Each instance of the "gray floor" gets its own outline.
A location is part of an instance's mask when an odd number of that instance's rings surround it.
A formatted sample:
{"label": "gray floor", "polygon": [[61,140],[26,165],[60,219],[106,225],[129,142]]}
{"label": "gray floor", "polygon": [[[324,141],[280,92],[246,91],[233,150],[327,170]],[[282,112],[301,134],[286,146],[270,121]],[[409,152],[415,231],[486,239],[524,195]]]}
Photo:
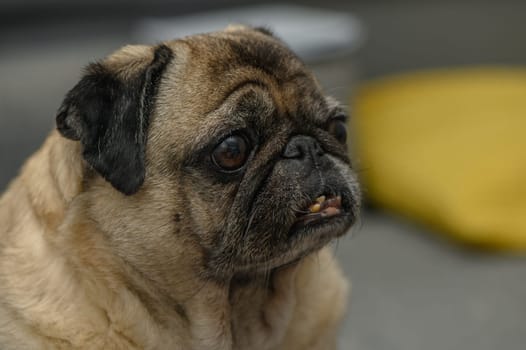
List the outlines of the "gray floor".
{"label": "gray floor", "polygon": [[[526,260],[479,254],[459,249],[439,239],[435,233],[379,211],[366,210],[360,227],[338,242],[336,249],[344,268],[354,281],[350,312],[341,336],[341,349],[370,350],[415,350],[419,349],[510,350],[526,349]],[[516,1],[490,2],[464,1],[426,4],[413,1],[334,3],[335,8],[353,9],[365,22],[369,30],[369,40],[356,61],[356,80],[414,68],[475,63],[526,63],[526,3]],[[43,28],[43,34],[28,38],[24,32],[11,32],[0,40],[0,190],[5,187],[25,158],[35,150],[52,127],[54,113],[64,94],[77,80],[81,67],[88,61],[106,54],[130,40],[125,33],[128,23],[108,24],[77,23],[71,30],[80,32],[89,28],[90,35],[80,39],[71,38],[58,41],[39,40],[61,30],[60,26]],[[321,80],[330,85],[337,67],[327,67],[321,71]],[[336,94],[346,97],[346,91],[339,89]]]}
{"label": "gray floor", "polygon": [[443,241],[434,233],[380,212],[366,212],[363,218],[363,226],[355,230],[351,237],[344,238],[338,243],[336,251],[345,270],[352,279],[353,287],[350,312],[342,334],[341,349],[437,350],[452,349],[494,350],[498,349],[515,350],[526,349],[526,260],[518,258],[500,257],[474,253],[458,249]]}

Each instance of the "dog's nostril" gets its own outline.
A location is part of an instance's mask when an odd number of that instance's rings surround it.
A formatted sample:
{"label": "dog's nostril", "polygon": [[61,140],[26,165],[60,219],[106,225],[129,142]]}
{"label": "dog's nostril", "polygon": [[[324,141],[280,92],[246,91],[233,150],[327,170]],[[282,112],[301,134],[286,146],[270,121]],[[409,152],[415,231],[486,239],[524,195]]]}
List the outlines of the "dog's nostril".
{"label": "dog's nostril", "polygon": [[320,156],[324,154],[323,149],[315,139],[309,136],[298,135],[291,138],[291,139],[285,148],[282,155],[286,158],[297,158],[302,159],[308,156],[312,157],[316,156]]}

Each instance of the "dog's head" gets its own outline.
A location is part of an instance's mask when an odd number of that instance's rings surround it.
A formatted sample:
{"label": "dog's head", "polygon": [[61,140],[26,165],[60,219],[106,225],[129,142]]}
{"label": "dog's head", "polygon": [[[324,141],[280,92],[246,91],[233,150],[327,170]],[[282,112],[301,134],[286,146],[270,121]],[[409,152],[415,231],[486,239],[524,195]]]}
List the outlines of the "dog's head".
{"label": "dog's head", "polygon": [[221,279],[238,274],[255,274],[294,262],[346,232],[357,218],[359,205],[359,189],[348,159],[346,141],[346,114],[338,104],[323,95],[315,79],[302,62],[280,41],[266,31],[244,27],[231,27],[222,32],[194,36],[156,46],[131,46],[123,48],[99,63],[91,64],[82,79],[67,95],[57,117],[58,130],[66,137],[81,142],[86,168],[83,193],[85,212],[105,234],[113,249],[137,269],[148,273],[151,279],[171,271],[188,260],[206,276]]}

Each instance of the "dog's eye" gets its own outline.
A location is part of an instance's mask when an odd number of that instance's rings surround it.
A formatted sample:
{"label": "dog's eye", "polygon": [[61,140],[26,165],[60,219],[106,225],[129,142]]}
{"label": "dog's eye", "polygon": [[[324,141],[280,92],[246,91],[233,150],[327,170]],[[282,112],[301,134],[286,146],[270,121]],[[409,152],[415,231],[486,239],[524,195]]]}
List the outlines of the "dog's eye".
{"label": "dog's eye", "polygon": [[233,135],[235,136],[230,136],[225,139],[216,147],[212,153],[212,160],[220,169],[227,171],[234,171],[242,167],[245,163],[248,157],[248,146],[246,141],[242,136]]}
{"label": "dog's eye", "polygon": [[347,132],[346,125],[345,121],[338,119],[332,119],[334,120],[330,121],[327,128],[328,132],[332,134],[340,143],[345,144],[347,139]]}

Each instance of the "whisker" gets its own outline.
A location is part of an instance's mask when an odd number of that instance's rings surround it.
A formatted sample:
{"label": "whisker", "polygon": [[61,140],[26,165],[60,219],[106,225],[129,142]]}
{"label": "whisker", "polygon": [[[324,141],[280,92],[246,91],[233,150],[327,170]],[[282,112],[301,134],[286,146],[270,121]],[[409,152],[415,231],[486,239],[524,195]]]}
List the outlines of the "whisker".
{"label": "whisker", "polygon": [[305,210],[301,210],[293,209],[294,214],[295,213],[306,214],[312,213],[309,211]]}
{"label": "whisker", "polygon": [[251,214],[250,218],[249,216],[249,222],[248,220],[247,226],[244,233],[245,237],[247,235],[249,231],[253,221],[255,217],[256,211],[253,211]]}

